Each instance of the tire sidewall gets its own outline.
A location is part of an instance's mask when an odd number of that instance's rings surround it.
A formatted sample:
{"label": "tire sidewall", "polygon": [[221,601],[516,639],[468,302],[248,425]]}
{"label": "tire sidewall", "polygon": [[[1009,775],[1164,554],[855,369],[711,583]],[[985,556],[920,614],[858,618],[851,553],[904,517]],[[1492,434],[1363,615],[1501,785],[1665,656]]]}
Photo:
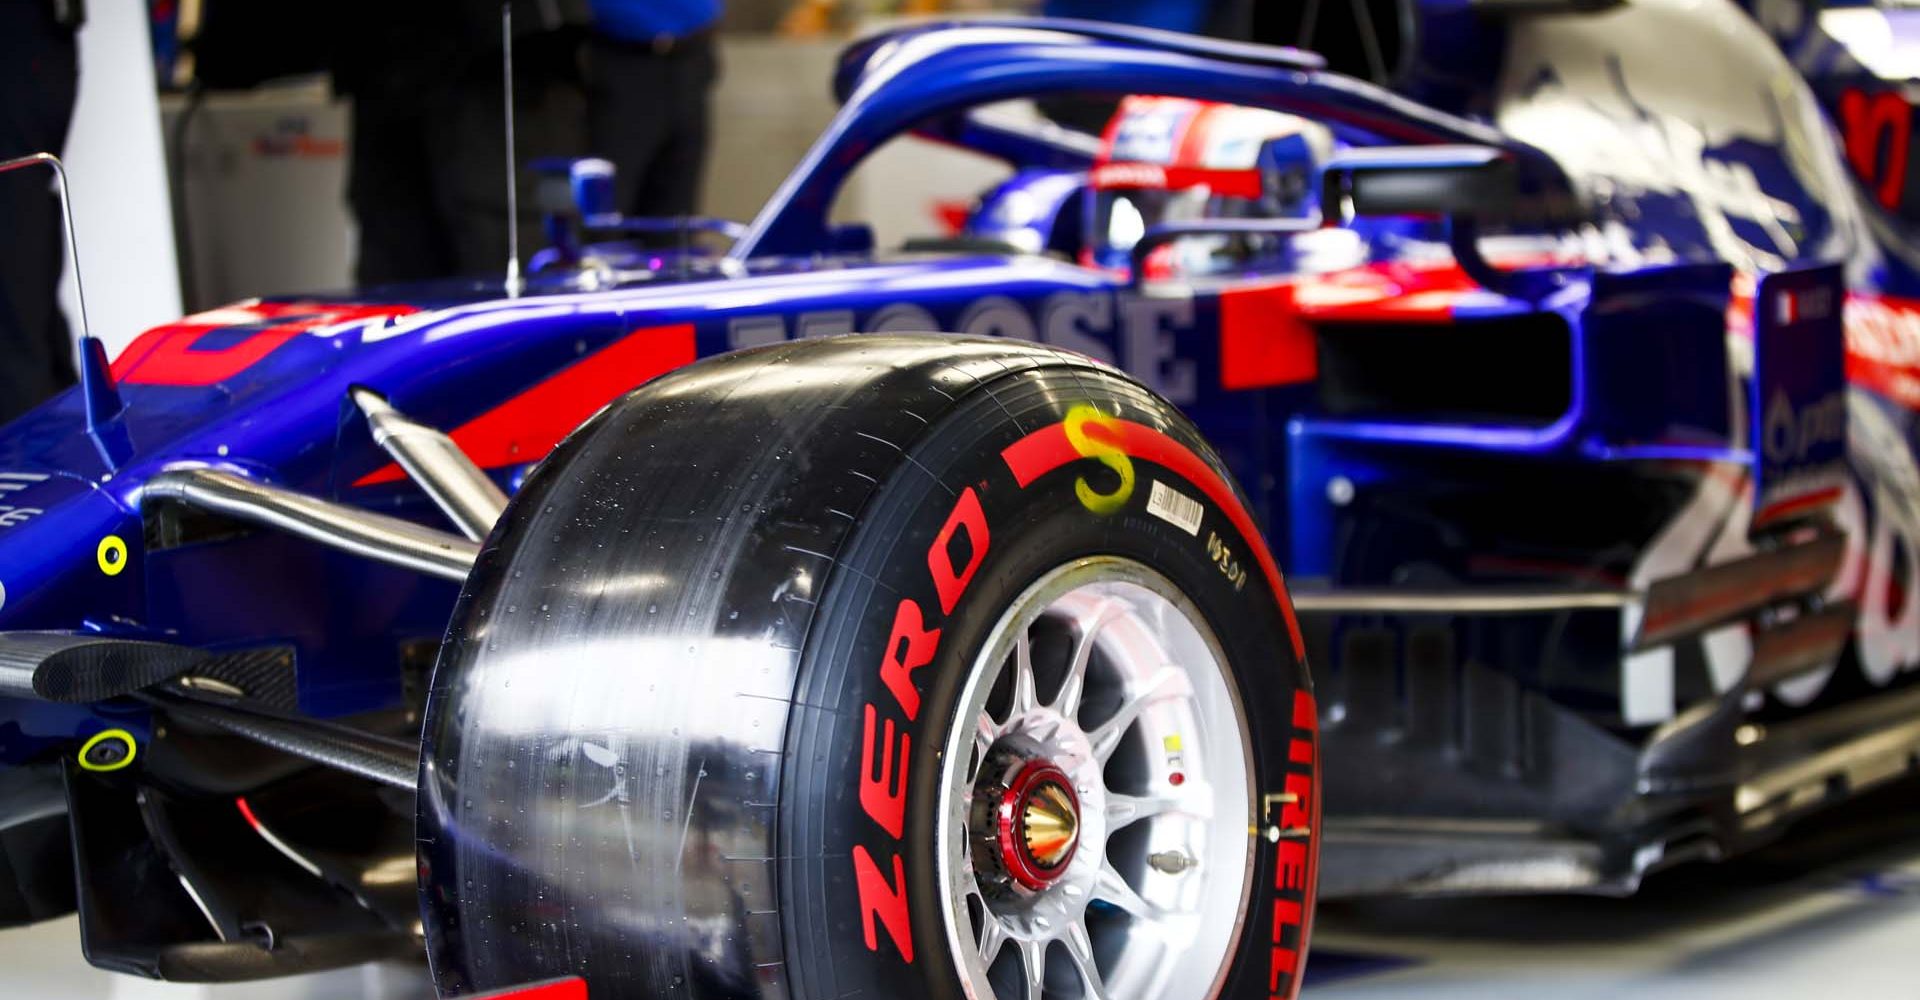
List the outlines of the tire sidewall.
{"label": "tire sidewall", "polygon": [[[1022,593],[1048,572],[1085,557],[1114,556],[1140,563],[1165,577],[1197,610],[1223,650],[1248,734],[1256,824],[1263,795],[1308,787],[1315,793],[1298,807],[1310,823],[1317,808],[1308,681],[1289,624],[1282,585],[1216,457],[1171,407],[1113,373],[1090,368],[1052,368],[1010,376],[968,398],[932,426],[865,511],[825,588],[805,652],[797,707],[810,717],[790,726],[782,791],[781,846],[785,908],[788,965],[807,995],[962,996],[961,980],[948,949],[936,830],[942,759],[968,677],[997,624]],[[1312,845],[1296,857],[1250,837],[1248,896],[1220,995],[1289,995],[1310,913]],[[1045,439],[1073,447],[1069,460],[1023,482],[1009,450]],[[1118,430],[1130,424],[1196,458],[1179,469],[1125,451]],[[1198,525],[1149,510],[1155,490],[1170,490],[1201,508]],[[903,699],[899,672],[882,668],[891,654],[901,665],[919,660],[910,637],[939,631],[932,658],[905,671],[913,691]],[[907,762],[903,780],[886,755],[903,750]]]}

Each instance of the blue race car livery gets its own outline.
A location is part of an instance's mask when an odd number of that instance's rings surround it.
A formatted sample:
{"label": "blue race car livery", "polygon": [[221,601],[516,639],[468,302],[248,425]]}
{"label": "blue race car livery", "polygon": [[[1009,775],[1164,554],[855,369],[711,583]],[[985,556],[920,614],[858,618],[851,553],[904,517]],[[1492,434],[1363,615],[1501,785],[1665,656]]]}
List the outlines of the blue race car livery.
{"label": "blue race car livery", "polygon": [[[1632,889],[1655,868],[1754,847],[1816,808],[1913,772],[1920,755],[1919,272],[1821,104],[1759,24],[1732,3],[1475,4],[1409,2],[1411,34],[1374,84],[1332,70],[1315,54],[1060,20],[908,26],[849,46],[834,82],[843,110],[752,224],[626,219],[606,210],[604,164],[562,170],[576,197],[525,278],[241,302],[144,333],[114,360],[83,339],[84,384],[0,430],[0,858],[0,919],[17,924],[76,909],[90,962],[153,978],[231,981],[425,952],[443,996],[523,987],[617,996],[1295,996],[1320,894]],[[834,195],[874,148],[911,133],[1006,163],[957,234],[878,252],[867,227],[832,222]],[[1080,93],[1125,99],[1104,137],[1075,132],[1004,104]]]}

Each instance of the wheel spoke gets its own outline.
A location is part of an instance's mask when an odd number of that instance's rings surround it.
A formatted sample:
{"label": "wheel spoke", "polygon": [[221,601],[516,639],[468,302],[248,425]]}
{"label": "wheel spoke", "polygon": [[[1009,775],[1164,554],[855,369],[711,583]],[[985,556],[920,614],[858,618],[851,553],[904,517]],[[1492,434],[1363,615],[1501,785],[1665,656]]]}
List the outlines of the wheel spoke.
{"label": "wheel spoke", "polygon": [[1056,694],[1051,707],[1069,719],[1076,718],[1085,688],[1085,674],[1100,630],[1126,608],[1119,601],[1108,599],[1100,603],[1093,613],[1082,620],[1067,672]]}
{"label": "wheel spoke", "polygon": [[1103,901],[1119,908],[1137,919],[1156,920],[1160,915],[1158,908],[1144,900],[1109,863],[1103,862],[1100,873],[1092,892],[1092,898]]}
{"label": "wheel spoke", "polygon": [[983,925],[978,944],[978,951],[984,968],[990,969],[1009,939],[1004,928],[989,910],[984,916]]}
{"label": "wheel spoke", "polygon": [[1170,812],[1175,812],[1203,819],[1212,819],[1211,796],[1207,788],[1198,784],[1191,784],[1182,787],[1180,794],[1153,794],[1142,796],[1108,793],[1106,803],[1107,830],[1110,834],[1132,823]]}
{"label": "wheel spoke", "polygon": [[1127,730],[1149,704],[1170,698],[1189,697],[1192,691],[1190,680],[1182,669],[1169,666],[1156,671],[1137,691],[1130,693],[1127,699],[1113,716],[1088,735],[1096,758],[1104,764],[1109,759]]}
{"label": "wheel spoke", "polygon": [[1083,920],[1075,919],[1068,927],[1065,943],[1074,965],[1079,972],[1085,987],[1084,1000],[1104,1000],[1107,996],[1105,985],[1095,962],[1091,941]]}
{"label": "wheel spoke", "polygon": [[1024,977],[1025,1000],[1041,1000],[1044,980],[1046,941],[1024,940],[1019,943]]}
{"label": "wheel spoke", "polygon": [[977,718],[972,743],[974,758],[972,766],[976,772],[979,766],[983,763],[997,736],[1000,727],[984,709]]}
{"label": "wheel spoke", "polygon": [[1036,684],[1032,666],[1030,634],[1023,631],[1017,637],[1015,646],[1012,706],[1010,718],[1031,712],[1038,706]]}

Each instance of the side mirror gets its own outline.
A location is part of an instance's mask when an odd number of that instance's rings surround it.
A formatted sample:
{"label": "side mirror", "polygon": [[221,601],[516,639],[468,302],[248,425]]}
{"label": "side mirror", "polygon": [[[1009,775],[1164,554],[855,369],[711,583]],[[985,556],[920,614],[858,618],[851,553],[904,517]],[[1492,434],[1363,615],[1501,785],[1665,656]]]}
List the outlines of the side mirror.
{"label": "side mirror", "polygon": [[619,222],[614,185],[615,168],[608,160],[592,158],[541,157],[528,164],[528,169],[535,177],[535,201],[542,216],[548,249],[535,257],[537,271],[557,260],[571,265],[578,262],[581,247],[576,221],[588,227]]}
{"label": "side mirror", "polygon": [[1356,216],[1400,216],[1508,218],[1518,213],[1519,191],[1515,161],[1504,151],[1480,146],[1366,147],[1344,151],[1329,160],[1323,171],[1322,206],[1331,222],[1344,222]]}
{"label": "side mirror", "polygon": [[1503,271],[1489,262],[1478,248],[1482,223],[1556,226],[1580,220],[1579,200],[1559,166],[1543,154],[1526,162],[1531,171],[1523,178],[1517,153],[1485,146],[1463,146],[1373,147],[1345,151],[1329,161],[1323,175],[1323,209],[1330,225],[1342,225],[1361,215],[1444,218],[1454,259],[1473,280],[1492,291],[1518,299],[1537,302],[1566,284],[1572,272],[1553,267]]}
{"label": "side mirror", "polygon": [[593,226],[619,217],[615,192],[615,166],[607,160],[595,158],[543,157],[530,162],[527,169],[536,176],[535,196],[540,210],[546,216],[575,216]]}
{"label": "side mirror", "polygon": [[620,213],[616,200],[615,167],[610,161],[598,158],[583,158],[572,161],[568,173],[573,205],[586,225],[595,226],[619,219]]}
{"label": "side mirror", "polygon": [[615,187],[616,167],[602,158],[545,157],[530,162],[529,169],[537,175],[536,197],[545,222],[550,251],[543,251],[542,266],[550,262],[578,263],[586,240],[611,234],[637,238],[655,246],[679,246],[684,250],[694,234],[709,233],[729,241],[737,240],[748,230],[745,225],[729,220],[701,217],[628,217],[620,211]]}

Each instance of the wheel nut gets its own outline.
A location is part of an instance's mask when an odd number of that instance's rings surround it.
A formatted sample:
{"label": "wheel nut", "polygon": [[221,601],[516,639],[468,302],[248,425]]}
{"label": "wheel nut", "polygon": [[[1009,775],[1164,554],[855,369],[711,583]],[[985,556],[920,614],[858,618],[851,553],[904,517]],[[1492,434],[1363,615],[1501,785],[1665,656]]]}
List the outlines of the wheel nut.
{"label": "wheel nut", "polygon": [[1000,796],[996,817],[997,864],[1019,885],[1034,893],[1048,888],[1063,874],[1078,848],[1080,829],[1079,802],[1067,774],[1054,764],[1033,760],[1022,766]]}

